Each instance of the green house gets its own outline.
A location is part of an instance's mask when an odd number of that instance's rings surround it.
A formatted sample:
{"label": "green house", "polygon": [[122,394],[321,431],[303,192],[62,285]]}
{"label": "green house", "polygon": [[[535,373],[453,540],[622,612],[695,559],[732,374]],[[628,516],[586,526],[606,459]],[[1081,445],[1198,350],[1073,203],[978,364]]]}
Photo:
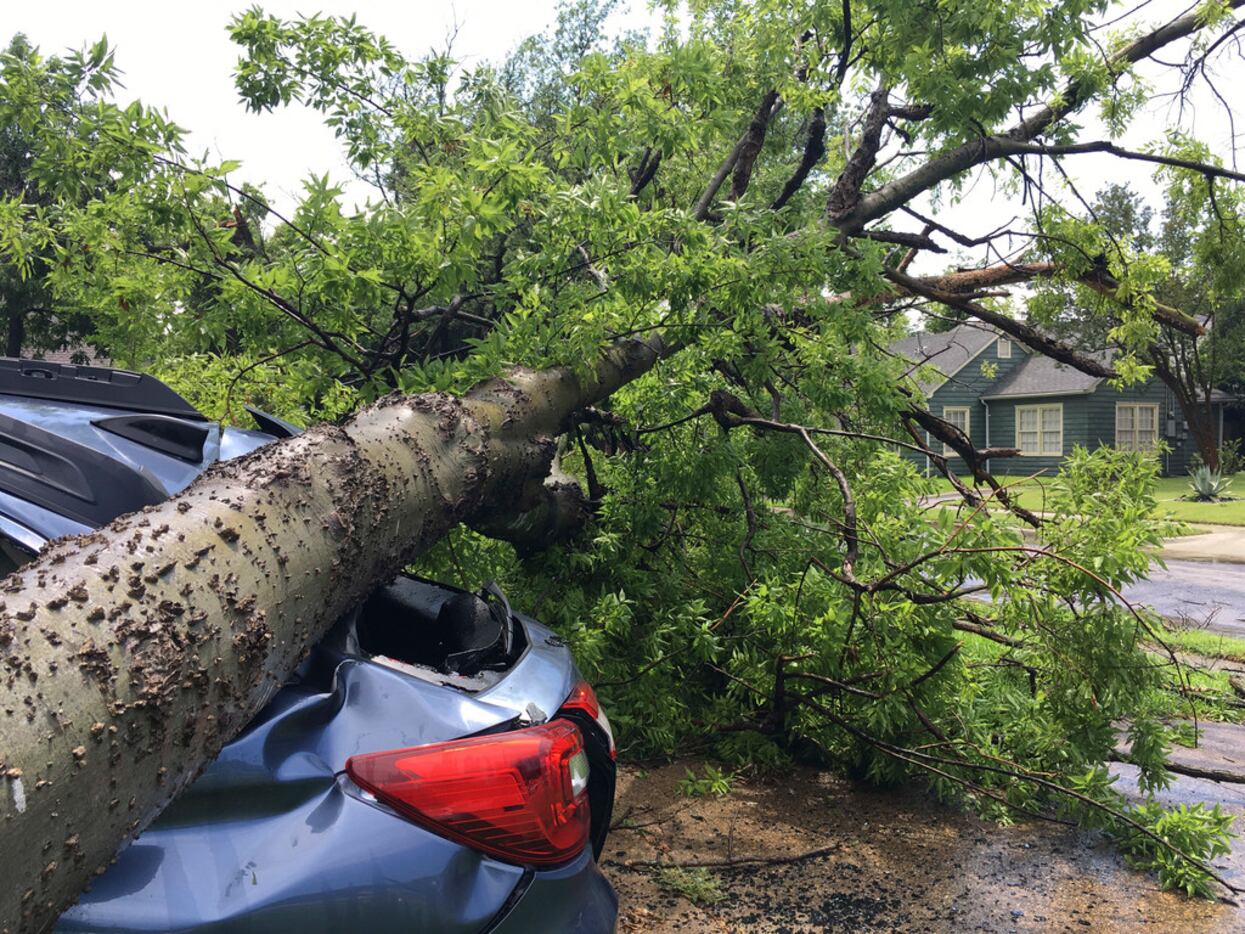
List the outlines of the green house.
{"label": "green house", "polygon": [[[1103,380],[1057,362],[984,325],[962,324],[944,333],[922,332],[907,336],[890,349],[910,366],[909,373],[927,400],[930,411],[967,432],[976,447],[1018,448],[1020,456],[994,459],[989,466],[996,474],[1029,475],[1042,469],[1054,473],[1077,444],[1092,449],[1105,444],[1132,450],[1154,450],[1164,441],[1161,468],[1166,475],[1187,473],[1196,448],[1176,398],[1157,378],[1119,390]],[[1233,398],[1216,390],[1212,395],[1222,443],[1225,407]],[[933,469],[928,457],[904,449],[903,454],[928,472]],[[965,471],[963,460],[953,456],[950,464],[955,471]]]}

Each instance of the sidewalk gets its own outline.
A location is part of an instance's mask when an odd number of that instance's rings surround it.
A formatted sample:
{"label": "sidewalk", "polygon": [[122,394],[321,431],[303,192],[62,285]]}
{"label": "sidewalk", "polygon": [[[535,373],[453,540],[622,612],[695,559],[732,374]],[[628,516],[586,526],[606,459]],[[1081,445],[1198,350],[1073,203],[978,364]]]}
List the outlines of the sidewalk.
{"label": "sidewalk", "polygon": [[1202,533],[1166,539],[1160,552],[1165,559],[1172,558],[1196,561],[1209,561],[1245,564],[1245,527],[1197,524],[1197,528],[1207,529]]}

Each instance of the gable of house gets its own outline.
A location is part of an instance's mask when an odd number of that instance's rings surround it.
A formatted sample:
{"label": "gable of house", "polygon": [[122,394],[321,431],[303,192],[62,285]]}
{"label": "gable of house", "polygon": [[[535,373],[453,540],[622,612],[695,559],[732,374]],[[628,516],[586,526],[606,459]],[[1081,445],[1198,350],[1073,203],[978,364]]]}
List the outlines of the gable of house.
{"label": "gable of house", "polygon": [[[912,335],[892,346],[892,351],[909,363],[918,388],[927,399],[930,411],[966,431],[979,447],[985,435],[987,414],[981,396],[1024,364],[1030,355],[1024,346],[983,325],[963,324],[945,333]],[[966,467],[958,457],[952,457],[952,468],[962,472]],[[908,451],[906,456],[924,466],[924,456]]]}
{"label": "gable of house", "polygon": [[908,364],[907,374],[913,377],[919,389],[927,398],[932,396],[940,386],[957,375],[978,357],[999,336],[995,330],[984,325],[962,324],[945,332],[919,332],[908,336],[893,344],[890,351]]}

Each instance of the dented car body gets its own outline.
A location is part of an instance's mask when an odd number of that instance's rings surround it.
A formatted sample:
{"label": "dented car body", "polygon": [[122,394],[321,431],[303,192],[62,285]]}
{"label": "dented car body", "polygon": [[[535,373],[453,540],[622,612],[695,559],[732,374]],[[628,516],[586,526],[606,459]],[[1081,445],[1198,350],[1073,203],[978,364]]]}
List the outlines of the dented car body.
{"label": "dented car body", "polygon": [[[617,899],[594,862],[608,830],[614,790],[613,742],[608,723],[558,636],[511,608],[498,590],[475,595],[428,581],[400,576],[338,622],[250,724],[164,813],[127,847],[58,923],[59,932],[211,931],[216,932],[342,931],[479,932],[613,931]],[[180,491],[212,462],[239,456],[295,429],[263,413],[254,413],[261,432],[211,424],[171,390],[149,377],[117,370],[0,359],[0,551],[6,574],[58,536],[80,533]]]}

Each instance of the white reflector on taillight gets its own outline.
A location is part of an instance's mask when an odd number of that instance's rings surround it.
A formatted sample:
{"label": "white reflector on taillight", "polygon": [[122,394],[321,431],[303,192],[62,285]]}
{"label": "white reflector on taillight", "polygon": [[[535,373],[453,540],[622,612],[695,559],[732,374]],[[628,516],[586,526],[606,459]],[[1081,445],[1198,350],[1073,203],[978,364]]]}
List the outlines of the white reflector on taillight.
{"label": "white reflector on taillight", "polygon": [[586,751],[581,748],[569,761],[569,771],[571,782],[572,795],[577,797],[587,791],[590,770]]}

